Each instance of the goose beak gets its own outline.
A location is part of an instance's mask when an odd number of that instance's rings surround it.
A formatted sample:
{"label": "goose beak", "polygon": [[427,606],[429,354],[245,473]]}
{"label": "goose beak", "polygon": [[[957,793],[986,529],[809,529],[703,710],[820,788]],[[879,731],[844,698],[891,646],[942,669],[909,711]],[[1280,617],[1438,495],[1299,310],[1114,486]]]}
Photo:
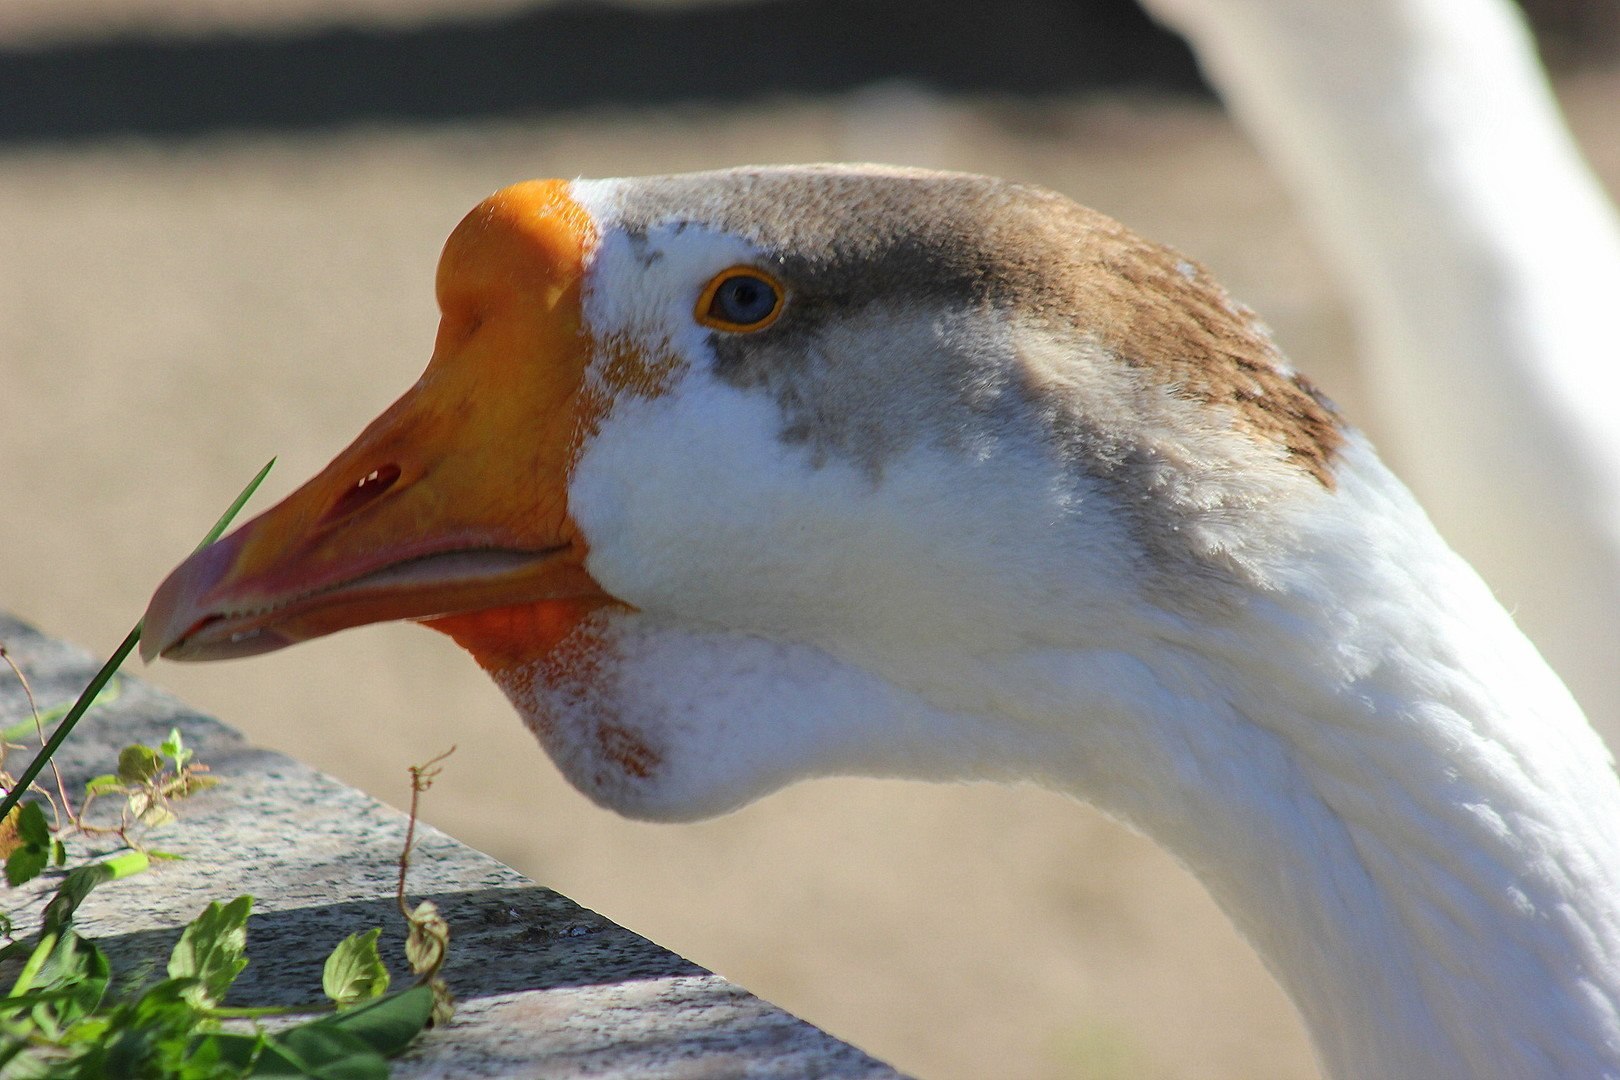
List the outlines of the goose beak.
{"label": "goose beak", "polygon": [[467,216],[446,244],[436,283],[442,318],[432,359],[420,380],[319,474],[278,505],[184,562],[158,587],[145,616],[142,657],[199,660],[253,655],[367,623],[560,604],[570,611],[606,599],[585,568],[586,544],[568,513],[566,484],[578,446],[580,401],[589,345],[581,324],[580,291],[585,255],[595,240],[590,220],[559,181],[524,183],[497,193]]}

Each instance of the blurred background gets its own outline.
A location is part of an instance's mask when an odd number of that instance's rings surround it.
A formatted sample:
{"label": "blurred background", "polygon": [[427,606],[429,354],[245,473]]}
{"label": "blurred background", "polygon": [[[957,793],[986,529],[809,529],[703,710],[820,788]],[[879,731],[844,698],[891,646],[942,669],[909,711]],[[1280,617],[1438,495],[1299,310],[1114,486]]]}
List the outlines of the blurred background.
{"label": "blurred background", "polygon": [[[162,577],[266,458],[281,459],[254,508],[262,509],[313,473],[416,378],[434,339],[432,276],[439,245],[463,213],[490,191],[525,177],[668,172],[749,163],[863,159],[1001,174],[1052,186],[1198,258],[1270,323],[1286,352],[1378,438],[1357,370],[1348,314],[1277,181],[1224,117],[1183,44],[1117,0],[934,4],[923,0],[642,0],[621,5],[493,0],[4,0],[0,5],[0,553],[0,607],[103,654],[121,639]],[[908,1071],[927,1077],[1292,1078],[1316,1075],[1299,1023],[1260,965],[1190,878],[1155,848],[1068,799],[1032,789],[845,781],[804,784],[719,821],[687,827],[631,824],[594,808],[565,786],[491,684],[446,639],[411,626],[367,628],[263,658],[196,667],[161,664],[143,674],[246,732],[398,805],[408,796],[405,767],[458,744],[425,815],[455,835]],[[1612,192],[1620,182],[1620,6],[1609,0],[1537,0],[1529,9],[1572,127]]]}

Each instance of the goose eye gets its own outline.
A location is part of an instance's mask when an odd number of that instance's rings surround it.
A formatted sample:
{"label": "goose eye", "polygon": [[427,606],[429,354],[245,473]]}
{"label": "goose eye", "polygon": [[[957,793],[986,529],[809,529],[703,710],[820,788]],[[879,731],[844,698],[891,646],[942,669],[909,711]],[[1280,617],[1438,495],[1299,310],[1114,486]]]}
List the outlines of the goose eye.
{"label": "goose eye", "polygon": [[704,325],[731,332],[749,332],[762,329],[774,322],[780,314],[785,301],[785,290],[773,277],[761,270],[750,267],[734,267],[717,274],[707,285],[700,296],[695,313],[697,320]]}

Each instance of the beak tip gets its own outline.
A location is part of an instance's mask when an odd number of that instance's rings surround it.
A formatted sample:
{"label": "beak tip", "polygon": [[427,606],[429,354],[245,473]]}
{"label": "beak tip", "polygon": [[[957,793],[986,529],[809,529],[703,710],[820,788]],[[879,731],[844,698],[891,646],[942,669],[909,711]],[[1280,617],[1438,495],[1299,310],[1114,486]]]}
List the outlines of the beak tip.
{"label": "beak tip", "polygon": [[205,596],[224,576],[229,567],[230,551],[217,544],[195,553],[177,566],[154,591],[143,618],[139,651],[143,662],[149,664],[180,644],[206,613]]}
{"label": "beak tip", "polygon": [[143,664],[149,664],[162,657],[165,651],[175,643],[176,635],[170,627],[172,608],[168,611],[163,611],[158,603],[159,596],[155,596],[143,620],[143,632],[137,649]]}
{"label": "beak tip", "polygon": [[[161,656],[161,647],[155,636],[148,636],[144,630],[137,651],[143,664],[148,665]],[[150,623],[150,611],[145,622]]]}

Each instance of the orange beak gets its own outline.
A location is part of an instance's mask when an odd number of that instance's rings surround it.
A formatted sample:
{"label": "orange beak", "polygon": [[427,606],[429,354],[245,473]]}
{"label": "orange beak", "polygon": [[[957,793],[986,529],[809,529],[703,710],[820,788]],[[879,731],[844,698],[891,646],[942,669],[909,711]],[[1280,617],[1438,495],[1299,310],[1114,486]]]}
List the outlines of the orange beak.
{"label": "orange beak", "polygon": [[278,505],[181,564],[158,588],[147,611],[141,648],[144,658],[212,659],[256,654],[367,623],[400,619],[434,620],[488,664],[510,661],[514,635],[554,642],[583,613],[610,600],[585,570],[586,544],[569,515],[566,484],[591,410],[582,384],[591,346],[581,324],[580,294],[585,257],[596,240],[591,220],[558,180],[517,185],[491,196],[464,219],[446,243],[436,282],[442,318],[432,359],[420,380],[317,476]]}

